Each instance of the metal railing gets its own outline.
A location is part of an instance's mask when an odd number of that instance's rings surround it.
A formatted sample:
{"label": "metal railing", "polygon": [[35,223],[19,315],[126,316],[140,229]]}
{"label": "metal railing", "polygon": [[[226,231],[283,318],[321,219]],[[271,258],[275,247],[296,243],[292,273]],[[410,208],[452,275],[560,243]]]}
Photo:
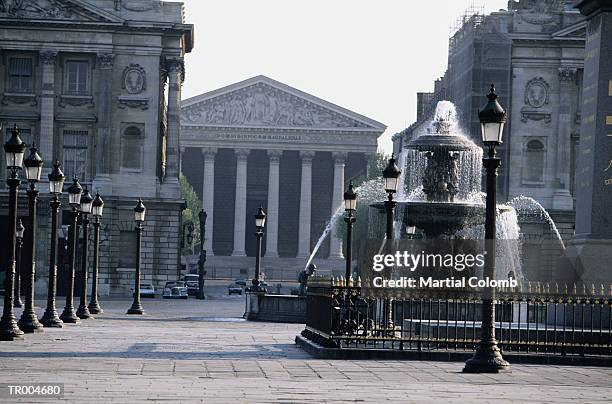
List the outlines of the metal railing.
{"label": "metal railing", "polygon": [[[444,298],[441,292],[435,294],[424,291],[415,291],[399,296],[391,292],[386,296],[365,295],[358,283],[318,278],[309,283],[307,297],[307,321],[303,336],[325,347],[344,348],[434,351],[473,351],[481,336],[481,298],[455,297]],[[597,355],[612,356],[612,292],[601,285],[589,287],[584,286],[529,283],[517,288],[497,291],[495,296],[496,316],[496,336],[502,352],[528,353],[548,355]]]}

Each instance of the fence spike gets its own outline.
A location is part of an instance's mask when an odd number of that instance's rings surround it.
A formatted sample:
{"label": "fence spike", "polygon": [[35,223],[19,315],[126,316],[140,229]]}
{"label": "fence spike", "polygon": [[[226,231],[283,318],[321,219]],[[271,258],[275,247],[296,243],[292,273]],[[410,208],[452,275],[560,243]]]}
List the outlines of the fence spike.
{"label": "fence spike", "polygon": [[348,287],[351,287],[351,289],[354,285],[353,277],[351,274],[348,279]]}
{"label": "fence spike", "polygon": [[336,286],[335,276],[334,278],[332,275],[331,280],[331,286],[334,287]]}
{"label": "fence spike", "polygon": [[529,281],[528,284],[528,294],[531,294],[532,284],[531,286],[531,281]]}
{"label": "fence spike", "polygon": [[559,286],[557,282],[555,282],[555,294],[559,294]]}
{"label": "fence spike", "polygon": [[601,286],[601,296],[604,297],[605,295],[605,288],[603,284],[603,283],[599,286]]}
{"label": "fence spike", "polygon": [[577,287],[576,283],[573,283],[573,294],[574,296],[577,295]]}
{"label": "fence spike", "polygon": [[596,292],[595,291],[595,287],[594,283],[592,283],[591,288],[592,295],[595,296]]}
{"label": "fence spike", "polygon": [[568,286],[566,281],[564,284],[564,295],[568,296],[566,295],[568,295]]}
{"label": "fence spike", "polygon": [[546,294],[549,295],[550,295],[550,282],[546,282]]}
{"label": "fence spike", "polygon": [[587,292],[586,285],[583,281],[582,288],[582,295],[585,296],[587,295]]}
{"label": "fence spike", "polygon": [[362,287],[362,280],[360,275],[359,274],[357,281],[357,287]]}

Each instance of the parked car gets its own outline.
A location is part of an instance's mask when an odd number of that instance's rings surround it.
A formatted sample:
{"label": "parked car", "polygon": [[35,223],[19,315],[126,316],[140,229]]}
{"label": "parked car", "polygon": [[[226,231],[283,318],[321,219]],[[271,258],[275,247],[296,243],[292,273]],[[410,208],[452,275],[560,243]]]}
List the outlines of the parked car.
{"label": "parked car", "polygon": [[193,295],[193,296],[197,295],[197,294],[199,287],[199,275],[195,274],[188,274],[183,277],[183,282],[184,280],[188,290],[188,295]]}
{"label": "parked car", "polygon": [[165,284],[162,297],[165,299],[188,299],[188,290],[186,286],[184,281],[170,281]]}
{"label": "parked car", "polygon": [[238,278],[235,280],[235,284],[239,286],[245,287],[247,285],[247,281],[246,279]]}
{"label": "parked car", "polygon": [[228,287],[228,295],[237,294],[242,295],[243,291],[242,286],[241,286],[236,283],[232,284],[231,283]]}
{"label": "parked car", "polygon": [[140,286],[140,295],[141,297],[145,297],[154,298],[155,296],[155,289],[153,285],[149,283],[141,283]]}

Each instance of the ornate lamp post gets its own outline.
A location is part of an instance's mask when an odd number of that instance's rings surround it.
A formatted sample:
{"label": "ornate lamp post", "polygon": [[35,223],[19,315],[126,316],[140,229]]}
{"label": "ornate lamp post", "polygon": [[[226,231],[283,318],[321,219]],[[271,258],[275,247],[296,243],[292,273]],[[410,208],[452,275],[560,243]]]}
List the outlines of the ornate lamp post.
{"label": "ornate lamp post", "polygon": [[9,229],[7,246],[8,254],[8,259],[6,265],[5,292],[4,297],[3,314],[0,320],[0,340],[5,341],[11,341],[23,338],[23,332],[18,328],[13,309],[15,265],[16,251],[15,253],[16,241],[17,213],[17,194],[20,183],[18,176],[18,172],[21,168],[23,161],[26,145],[20,140],[18,127],[16,124],[11,132],[11,138],[4,144],[4,148],[6,157],[6,165],[8,173],[7,183],[9,191],[8,229]]}
{"label": "ornate lamp post", "polygon": [[383,174],[385,191],[388,195],[388,199],[385,203],[386,212],[387,216],[386,221],[386,238],[390,240],[394,238],[393,229],[393,216],[395,207],[398,203],[393,200],[393,195],[398,191],[399,185],[399,178],[401,174],[401,170],[397,167],[395,158],[393,156],[389,159],[387,167],[383,170]]}
{"label": "ornate lamp post", "polygon": [[344,198],[345,210],[347,212],[347,216],[344,219],[347,225],[347,240],[345,256],[346,260],[346,274],[345,274],[347,281],[351,278],[352,274],[352,231],[353,225],[356,220],[353,214],[356,210],[357,200],[357,195],[354,191],[353,183],[350,181],[348,189],[344,194]]}
{"label": "ornate lamp post", "polygon": [[88,307],[90,314],[101,314],[103,311],[98,302],[98,270],[99,262],[100,222],[103,211],[104,203],[99,193],[97,193],[92,203],[92,212],[94,219],[93,223],[94,231],[93,267],[92,270],[92,280],[91,299]]}
{"label": "ornate lamp post", "polygon": [[20,295],[21,291],[21,257],[23,244],[23,240],[25,229],[22,223],[22,219],[18,219],[16,230],[16,267],[15,271],[14,294],[14,308],[21,308],[23,305]]}
{"label": "ornate lamp post", "polygon": [[61,203],[59,197],[62,192],[65,178],[63,173],[60,168],[60,164],[57,160],[52,171],[48,176],[50,193],[54,196],[50,203],[52,224],[51,226],[50,247],[49,275],[48,286],[47,307],[41,321],[44,327],[62,327],[63,323],[58,316],[55,301],[56,295],[58,239],[57,235],[58,225],[58,216]]}
{"label": "ornate lamp post", "polygon": [[34,290],[35,268],[36,257],[37,209],[37,200],[39,191],[36,189],[36,185],[40,180],[42,172],[43,161],[37,151],[35,143],[30,150],[30,154],[24,161],[26,177],[31,185],[27,191],[28,197],[29,225],[29,230],[27,234],[27,242],[29,247],[26,259],[26,264],[23,271],[23,279],[25,283],[25,306],[18,323],[19,328],[26,333],[43,332],[43,327],[37,317],[34,307]]}
{"label": "ornate lamp post", "polygon": [[88,235],[89,221],[88,216],[92,211],[92,204],[94,200],[86,186],[84,192],[82,195],[80,201],[80,206],[81,220],[83,232],[82,264],[81,292],[79,306],[76,313],[79,318],[86,319],[93,318],[87,306],[87,286],[88,264]]}
{"label": "ornate lamp post", "polygon": [[259,207],[257,214],[255,214],[255,218],[256,230],[255,234],[256,238],[256,253],[255,272],[254,277],[252,280],[252,291],[256,292],[259,291],[265,291],[265,288],[260,290],[260,272],[261,250],[261,243],[264,232],[266,217],[266,215],[262,207]]}
{"label": "ornate lamp post", "polygon": [[200,234],[200,254],[198,262],[198,291],[196,297],[197,299],[204,300],[205,298],[203,287],[204,287],[204,277],[206,273],[204,267],[206,260],[207,251],[204,249],[204,245],[206,225],[207,214],[203,209],[199,212]]}
{"label": "ornate lamp post", "polygon": [[139,199],[137,205],[134,209],[136,227],[135,227],[137,239],[136,244],[137,251],[136,256],[135,282],[134,287],[134,300],[132,306],[127,312],[127,314],[135,314],[142,315],[144,312],[140,299],[140,277],[141,255],[141,241],[143,229],[143,223],[145,219],[146,209],[141,199]]}
{"label": "ornate lamp post", "polygon": [[[488,156],[482,160],[487,173],[487,187],[485,233],[485,242],[486,250],[484,276],[494,280],[495,274],[496,218],[496,181],[501,160],[496,156],[496,147],[502,143],[502,136],[506,117],[506,113],[497,100],[494,85],[491,85],[491,91],[488,95],[488,103],[479,113],[483,142],[488,148]],[[486,290],[482,300],[482,324],[481,328],[482,334],[474,356],[466,362],[463,372],[472,373],[496,373],[508,370],[509,366],[508,362],[504,360],[498,347],[495,335],[495,322],[494,290]]]}
{"label": "ornate lamp post", "polygon": [[78,226],[77,222],[79,213],[80,202],[83,190],[77,178],[75,175],[72,185],[68,188],[69,202],[72,208],[72,212],[70,228],[69,245],[69,271],[65,306],[60,318],[63,322],[76,324],[80,323],[80,318],[75,314],[73,303],[75,273],[78,230]]}

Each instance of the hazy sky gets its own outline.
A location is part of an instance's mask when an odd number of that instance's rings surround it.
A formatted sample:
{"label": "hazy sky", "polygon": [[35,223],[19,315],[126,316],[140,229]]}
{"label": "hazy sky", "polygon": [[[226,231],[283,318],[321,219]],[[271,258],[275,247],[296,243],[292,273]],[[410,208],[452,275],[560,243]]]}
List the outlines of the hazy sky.
{"label": "hazy sky", "polygon": [[[186,58],[187,73],[183,97],[187,98],[261,74],[269,77],[386,124],[388,129],[378,142],[389,153],[391,146],[390,137],[413,122],[416,114],[416,91],[432,91],[433,80],[444,74],[446,67],[449,29],[474,1],[467,0],[184,0],[186,8],[187,22],[195,24],[195,49]],[[475,0],[476,5],[484,5],[486,13],[507,7],[507,0]]]}

